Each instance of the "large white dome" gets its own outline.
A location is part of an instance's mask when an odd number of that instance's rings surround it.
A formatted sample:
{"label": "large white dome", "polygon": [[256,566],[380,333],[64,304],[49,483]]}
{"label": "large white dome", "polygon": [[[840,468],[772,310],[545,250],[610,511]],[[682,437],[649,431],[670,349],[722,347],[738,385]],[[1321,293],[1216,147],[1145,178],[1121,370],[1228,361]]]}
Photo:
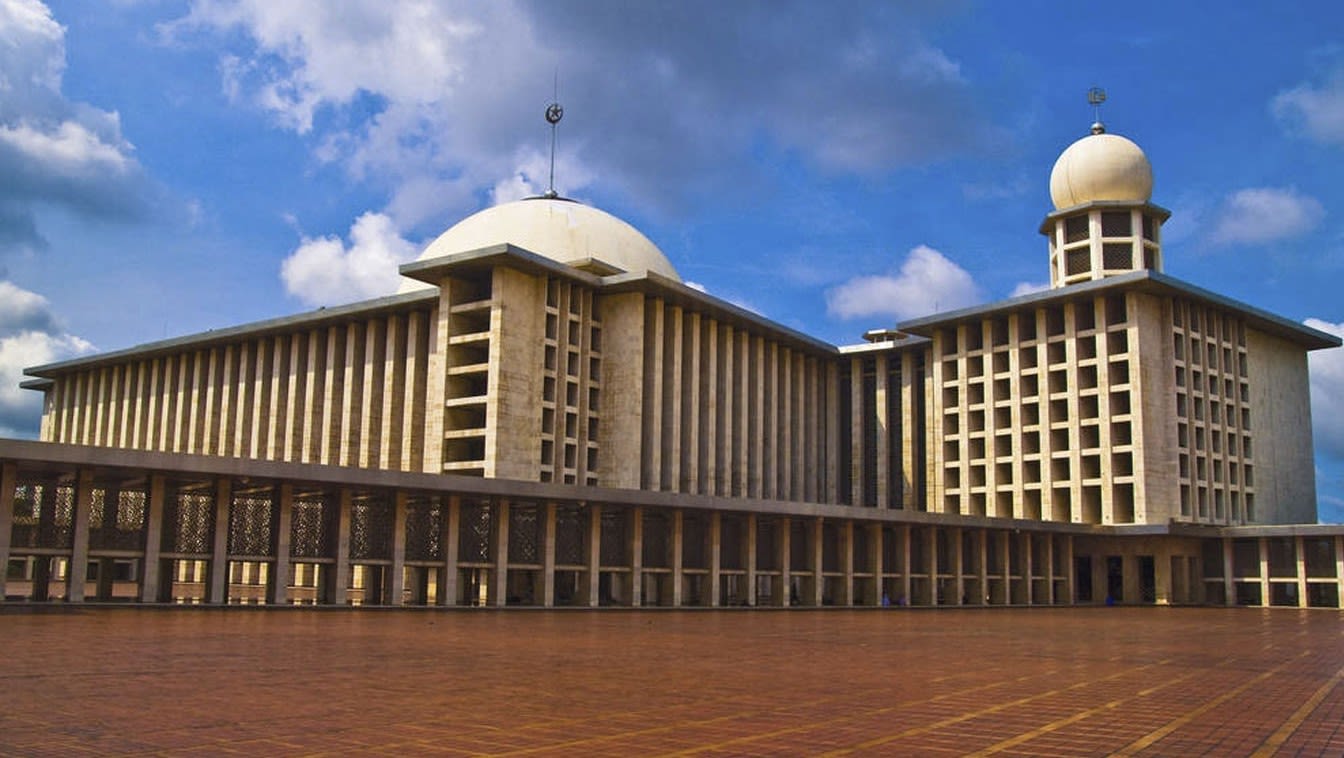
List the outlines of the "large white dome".
{"label": "large white dome", "polygon": [[1053,168],[1050,179],[1050,192],[1056,210],[1099,201],[1113,201],[1145,203],[1151,199],[1153,184],[1152,168],[1145,154],[1135,143],[1124,137],[1103,132],[1087,136],[1073,143],[1060,155]]}
{"label": "large white dome", "polygon": [[596,259],[632,273],[654,272],[678,281],[680,277],[669,261],[655,245],[631,225],[607,213],[571,200],[555,198],[529,198],[492,207],[467,217],[444,232],[420,254],[419,261],[503,243],[508,243],[562,263],[575,264],[591,259]]}

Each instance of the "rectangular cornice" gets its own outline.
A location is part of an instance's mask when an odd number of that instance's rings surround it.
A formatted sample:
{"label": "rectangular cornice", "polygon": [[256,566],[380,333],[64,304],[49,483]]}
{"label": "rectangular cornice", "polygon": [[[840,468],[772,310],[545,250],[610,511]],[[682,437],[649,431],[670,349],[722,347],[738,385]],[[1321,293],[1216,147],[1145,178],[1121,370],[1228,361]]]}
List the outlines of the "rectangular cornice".
{"label": "rectangular cornice", "polygon": [[1245,318],[1250,326],[1262,332],[1294,342],[1309,350],[1341,346],[1340,338],[1188,283],[1165,274],[1145,270],[1123,274],[1029,294],[980,306],[956,310],[902,322],[896,326],[900,330],[928,337],[938,328],[1021,310],[1114,291],[1135,290],[1160,295],[1181,296],[1234,312]]}
{"label": "rectangular cornice", "polygon": [[27,368],[23,372],[29,376],[50,378],[69,371],[133,359],[151,358],[160,355],[233,342],[332,323],[360,319],[401,310],[407,310],[436,305],[438,301],[438,290],[420,290],[334,307],[325,307],[312,311],[143,344],[138,346]]}

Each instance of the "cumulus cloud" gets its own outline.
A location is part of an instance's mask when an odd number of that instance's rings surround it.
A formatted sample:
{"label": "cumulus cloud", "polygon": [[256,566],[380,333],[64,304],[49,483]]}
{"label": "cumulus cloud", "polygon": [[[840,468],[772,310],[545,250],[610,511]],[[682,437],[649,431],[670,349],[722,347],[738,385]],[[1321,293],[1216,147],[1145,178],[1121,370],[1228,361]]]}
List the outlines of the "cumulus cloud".
{"label": "cumulus cloud", "polygon": [[[1313,427],[1316,451],[1344,463],[1344,347],[1310,352],[1309,359]],[[1333,323],[1312,318],[1305,321],[1307,326],[1344,338],[1344,323]]]}
{"label": "cumulus cloud", "polygon": [[22,373],[24,368],[44,364],[90,352],[95,348],[84,339],[66,332],[52,312],[47,299],[36,293],[25,290],[7,281],[0,281],[0,436],[17,437],[36,437],[41,414],[41,394],[21,389],[19,384],[27,378]]}
{"label": "cumulus cloud", "polygon": [[899,321],[972,305],[982,300],[982,293],[969,273],[935,249],[922,245],[911,250],[896,275],[877,275],[856,277],[828,291],[826,295],[828,313],[841,318],[873,316],[890,316]]}
{"label": "cumulus cloud", "polygon": [[1281,92],[1272,99],[1270,107],[1273,114],[1289,130],[1300,133],[1317,142],[1344,147],[1344,68],[1339,68],[1326,81],[1319,84],[1305,83],[1286,91]]}
{"label": "cumulus cloud", "polygon": [[384,181],[393,193],[386,210],[404,230],[455,215],[488,199],[503,201],[544,187],[546,177],[536,159],[549,145],[542,113],[558,68],[567,117],[560,125],[557,189],[571,195],[593,175],[650,209],[695,201],[707,184],[767,187],[767,170],[748,165],[751,151],[762,146],[797,155],[823,170],[868,174],[907,164],[924,164],[985,142],[983,120],[969,117],[975,105],[960,64],[920,34],[924,21],[943,12],[937,4],[866,4],[841,15],[808,2],[727,4],[706,0],[673,3],[561,5],[547,2],[443,3],[426,0],[351,0],[337,4],[313,0],[196,0],[187,16],[162,27],[166,37],[188,45],[195,33],[228,38],[232,49],[220,60],[224,89],[238,100],[272,114],[279,126],[312,136],[318,158],[339,162],[356,176]]}
{"label": "cumulus cloud", "polygon": [[397,271],[399,264],[412,260],[417,252],[417,246],[403,238],[390,218],[379,213],[365,213],[354,222],[349,233],[349,244],[335,236],[306,238],[281,265],[281,277],[288,292],[310,305],[328,305],[396,293],[402,280]]}
{"label": "cumulus cloud", "polygon": [[1293,238],[1309,232],[1319,224],[1325,212],[1321,202],[1292,188],[1261,187],[1242,189],[1232,194],[1223,201],[1213,228],[1212,241],[1221,244],[1257,244]]}
{"label": "cumulus cloud", "polygon": [[0,246],[37,250],[47,245],[36,222],[35,210],[40,207],[59,207],[85,217],[120,218],[132,217],[141,209],[140,171],[132,155],[133,147],[121,136],[119,115],[67,99],[61,91],[65,60],[64,29],[56,22],[47,6],[37,0],[0,0],[0,177]]}

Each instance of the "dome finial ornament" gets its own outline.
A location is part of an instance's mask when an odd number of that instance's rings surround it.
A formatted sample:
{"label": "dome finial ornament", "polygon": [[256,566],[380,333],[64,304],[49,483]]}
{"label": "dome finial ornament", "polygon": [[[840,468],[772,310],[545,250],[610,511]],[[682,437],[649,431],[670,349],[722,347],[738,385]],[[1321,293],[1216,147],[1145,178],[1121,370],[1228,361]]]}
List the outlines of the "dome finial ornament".
{"label": "dome finial ornament", "polygon": [[555,95],[552,103],[547,106],[545,113],[545,119],[551,127],[551,140],[550,171],[548,189],[543,197],[556,198],[558,194],[555,189],[554,178],[555,172],[556,134],[558,124],[563,117],[564,111],[558,100],[558,70],[555,75]]}
{"label": "dome finial ornament", "polygon": [[1091,127],[1091,133],[1095,135],[1105,133],[1105,127],[1101,120],[1100,111],[1100,105],[1106,101],[1106,93],[1104,89],[1099,87],[1094,86],[1088,90],[1087,95],[1088,103],[1094,107],[1094,122]]}

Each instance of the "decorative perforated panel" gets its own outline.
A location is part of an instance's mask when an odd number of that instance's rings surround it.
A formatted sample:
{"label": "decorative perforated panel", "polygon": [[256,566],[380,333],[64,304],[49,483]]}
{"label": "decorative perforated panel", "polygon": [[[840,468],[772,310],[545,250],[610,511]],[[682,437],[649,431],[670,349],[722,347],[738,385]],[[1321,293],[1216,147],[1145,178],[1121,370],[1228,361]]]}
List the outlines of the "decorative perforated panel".
{"label": "decorative perforated panel", "polygon": [[434,561],[442,559],[442,509],[438,498],[426,497],[410,499],[407,506],[405,555],[407,560],[422,561]]}

